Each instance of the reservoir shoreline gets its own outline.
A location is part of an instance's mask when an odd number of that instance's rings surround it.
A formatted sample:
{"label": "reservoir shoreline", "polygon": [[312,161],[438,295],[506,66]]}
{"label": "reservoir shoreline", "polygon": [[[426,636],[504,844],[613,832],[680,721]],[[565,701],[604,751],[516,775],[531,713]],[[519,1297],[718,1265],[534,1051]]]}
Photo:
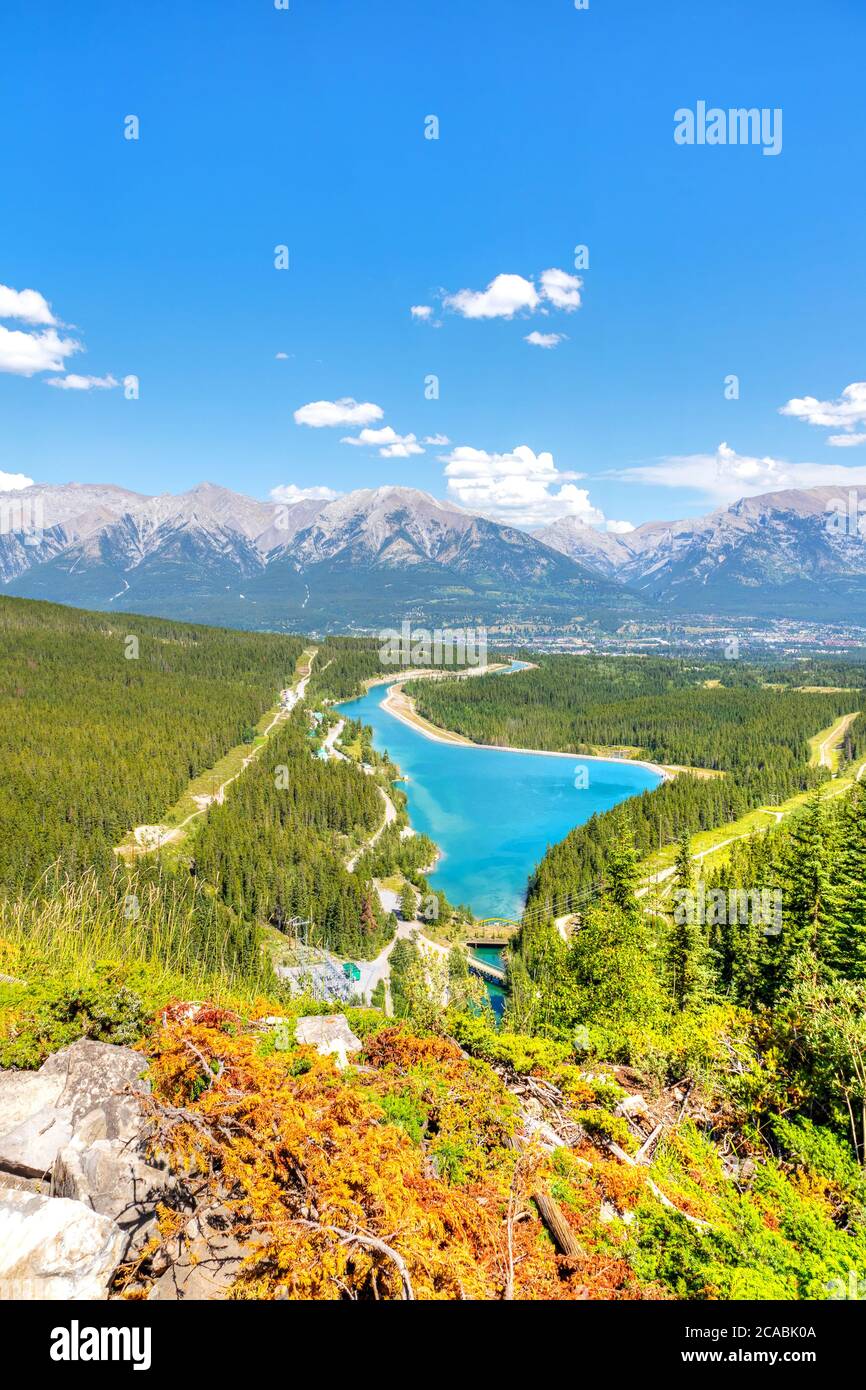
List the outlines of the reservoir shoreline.
{"label": "reservoir shoreline", "polygon": [[[616,762],[635,767],[642,767],[657,775],[664,781],[673,780],[674,772],[668,767],[643,759],[635,759],[612,754],[608,755],[526,748],[508,744],[495,744],[476,742],[455,731],[438,728],[418,714],[413,699],[402,688],[406,680],[423,678],[429,673],[420,673],[405,677],[395,678],[380,706],[392,716],[432,741],[450,745],[540,756],[577,759],[584,761]],[[401,708],[400,701],[405,701],[406,708]],[[374,683],[389,684],[387,680]]]}

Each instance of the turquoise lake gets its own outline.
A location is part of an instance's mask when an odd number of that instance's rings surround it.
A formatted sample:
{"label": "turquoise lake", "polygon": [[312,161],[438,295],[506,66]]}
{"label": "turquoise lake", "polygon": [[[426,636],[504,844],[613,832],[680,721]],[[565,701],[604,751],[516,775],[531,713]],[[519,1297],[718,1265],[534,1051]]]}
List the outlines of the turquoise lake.
{"label": "turquoise lake", "polygon": [[[379,684],[361,698],[340,704],[340,713],[372,727],[376,749],[387,752],[407,780],[398,783],[407,796],[412,828],[436,841],[442,856],[429,878],[432,887],[443,890],[453,905],[468,905],[478,917],[519,917],[529,876],[547,848],[591,816],[658,785],[661,777],[646,767],[622,762],[440,743],[399,720],[381,707],[389,688]],[[515,674],[500,673],[472,679],[521,679],[517,668]]]}

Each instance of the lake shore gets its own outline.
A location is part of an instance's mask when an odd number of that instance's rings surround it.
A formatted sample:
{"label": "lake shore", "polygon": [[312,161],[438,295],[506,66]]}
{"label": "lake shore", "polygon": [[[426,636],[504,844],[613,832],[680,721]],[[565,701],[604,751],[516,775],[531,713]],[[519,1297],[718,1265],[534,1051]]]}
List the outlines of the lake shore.
{"label": "lake shore", "polygon": [[[392,685],[381,705],[388,713],[432,741],[446,744],[541,756],[576,759],[582,761],[618,762],[631,766],[643,767],[666,781],[672,781],[679,770],[646,760],[610,755],[575,753],[553,750],[525,748],[509,745],[478,743],[456,732],[439,728],[417,713],[414,700],[403,689],[404,680],[418,678],[421,673],[413,673],[408,677],[402,677]],[[378,681],[374,684],[384,684],[388,681]]]}

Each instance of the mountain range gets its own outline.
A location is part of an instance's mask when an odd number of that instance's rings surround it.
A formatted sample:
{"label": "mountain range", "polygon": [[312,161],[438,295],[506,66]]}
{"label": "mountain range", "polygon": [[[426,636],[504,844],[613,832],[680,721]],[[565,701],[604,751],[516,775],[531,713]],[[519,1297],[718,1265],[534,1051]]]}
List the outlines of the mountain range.
{"label": "mountain range", "polygon": [[[0,496],[0,582],[7,593],[99,609],[115,609],[255,629],[353,631],[412,620],[428,624],[593,621],[611,629],[627,618],[651,618],[666,609],[715,615],[781,616],[866,621],[866,539],[848,515],[848,496],[840,489],[789,490],[741,500],[706,516],[673,522],[650,522],[624,534],[603,532],[569,516],[531,534],[406,487],[365,488],[335,498],[266,503],[206,482],[181,495],[148,496],[110,485],[40,484]],[[840,518],[831,525],[831,507],[839,508]]]}
{"label": "mountain range", "polygon": [[744,498],[701,517],[671,522],[648,522],[625,534],[602,533],[571,516],[533,533],[545,543],[654,604],[687,612],[736,616],[817,618],[866,624],[866,516],[857,513],[857,495],[835,486],[807,489],[790,489]]}

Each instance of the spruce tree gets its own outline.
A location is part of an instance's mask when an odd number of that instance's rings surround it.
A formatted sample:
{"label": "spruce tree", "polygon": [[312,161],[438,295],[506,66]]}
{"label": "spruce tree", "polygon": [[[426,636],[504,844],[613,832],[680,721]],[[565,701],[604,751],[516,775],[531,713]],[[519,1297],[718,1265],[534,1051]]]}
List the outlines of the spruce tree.
{"label": "spruce tree", "polygon": [[838,842],[829,894],[831,921],[828,932],[827,961],[839,973],[852,978],[866,979],[866,784],[856,782],[840,818]]}

